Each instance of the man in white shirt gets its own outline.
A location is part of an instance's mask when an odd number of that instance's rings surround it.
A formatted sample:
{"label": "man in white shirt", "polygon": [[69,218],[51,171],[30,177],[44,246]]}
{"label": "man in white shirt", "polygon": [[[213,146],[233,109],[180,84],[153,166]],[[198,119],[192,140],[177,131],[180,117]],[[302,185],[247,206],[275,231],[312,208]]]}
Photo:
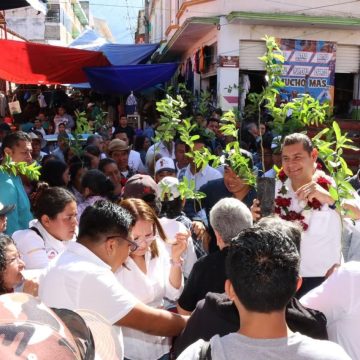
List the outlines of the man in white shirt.
{"label": "man in white shirt", "polygon": [[[282,147],[282,159],[283,173],[276,182],[275,193],[275,212],[284,219],[290,221],[300,221],[304,229],[302,236],[301,247],[300,251],[301,255],[300,274],[303,278],[303,284],[296,295],[300,297],[324,281],[327,271],[336,263],[341,262],[341,219],[334,206],[335,202],[326,188],[332,183],[332,179],[326,176],[322,171],[316,170],[316,161],[318,153],[311,141],[305,134],[295,133],[285,137]],[[260,217],[260,210],[255,199],[255,204],[252,208],[253,215],[256,219]]]}
{"label": "man in white shirt", "polygon": [[[221,173],[217,170],[208,165],[203,169],[197,169],[195,163],[192,157],[188,166],[182,169],[178,175],[180,182],[185,176],[189,181],[194,180],[195,182],[195,189],[198,191],[200,188],[202,186],[209,182],[209,181],[219,179],[223,177]],[[205,147],[205,140],[201,136],[196,140],[194,142],[194,151],[199,151]]]}
{"label": "man in white shirt", "polygon": [[360,359],[360,345],[359,341],[360,325],[360,262],[351,261],[342,265],[322,284],[318,287],[314,289],[300,299],[301,303],[308,307],[322,311],[326,317],[329,339],[341,345],[352,359]]}
{"label": "man in white shirt", "polygon": [[[129,168],[131,168],[134,172],[135,173],[146,173],[146,169],[142,162],[140,155],[140,153],[134,150],[130,149],[129,152],[128,163]],[[125,142],[129,147],[130,148],[130,142],[127,133],[124,129],[119,128],[115,134],[114,135],[114,139],[119,139]]]}
{"label": "man in white shirt", "polygon": [[[95,311],[101,315],[120,330],[121,325],[152,334],[156,335],[171,336],[178,335],[186,323],[186,319],[178,315],[159,309],[149,307],[140,302],[122,287],[113,273],[120,268],[128,256],[129,251],[134,251],[137,246],[131,239],[129,233],[133,224],[133,219],[127,211],[119,206],[107,201],[100,201],[85,210],[80,220],[78,240],[70,245],[67,250],[56,259],[48,268],[40,282],[39,295],[42,301],[48,306],[57,308],[78,309],[87,309]],[[122,341],[122,334],[119,340]]]}

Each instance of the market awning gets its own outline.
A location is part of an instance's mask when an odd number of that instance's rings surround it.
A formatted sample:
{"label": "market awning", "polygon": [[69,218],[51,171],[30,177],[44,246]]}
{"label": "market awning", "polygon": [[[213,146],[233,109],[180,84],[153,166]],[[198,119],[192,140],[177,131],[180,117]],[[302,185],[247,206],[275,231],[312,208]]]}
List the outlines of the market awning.
{"label": "market awning", "polygon": [[109,43],[92,29],[87,29],[74,40],[68,47],[72,48],[101,51],[108,59],[112,65],[131,65],[143,63],[146,63],[159,46],[159,43],[149,44],[115,44]]}
{"label": "market awning", "polygon": [[117,66],[98,68],[86,68],[85,71],[88,77],[92,89],[99,92],[104,93],[126,94],[132,91],[139,91],[167,81],[171,79],[177,69],[178,65],[177,63],[168,63],[166,64],[155,64],[135,65]]}
{"label": "market awning", "polygon": [[40,11],[46,14],[47,7],[46,3],[48,2],[45,0],[1,0],[0,5],[0,10],[6,10],[18,8],[23,7],[31,6],[36,10]]}
{"label": "market awning", "polygon": [[10,40],[0,40],[0,47],[1,51],[0,62],[0,78],[16,83],[27,84],[53,84],[76,83],[88,82],[88,80],[83,69],[85,67],[95,67],[110,66],[109,62],[101,52],[73,49],[62,47],[26,42],[22,42]]}

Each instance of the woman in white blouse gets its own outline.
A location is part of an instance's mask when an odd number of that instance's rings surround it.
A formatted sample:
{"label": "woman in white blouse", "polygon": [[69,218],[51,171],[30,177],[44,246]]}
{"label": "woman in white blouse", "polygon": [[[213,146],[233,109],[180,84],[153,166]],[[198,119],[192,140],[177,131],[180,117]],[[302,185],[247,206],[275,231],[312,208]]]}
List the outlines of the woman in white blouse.
{"label": "woman in white blouse", "polygon": [[[124,266],[116,274],[120,283],[139,300],[150,306],[160,308],[164,307],[164,298],[174,301],[180,296],[183,288],[183,277],[181,268],[183,261],[181,257],[187,246],[187,234],[179,234],[172,245],[171,258],[165,246],[166,238],[163,230],[154,212],[142,199],[126,199],[119,204],[129,211],[134,217],[136,222],[132,230],[133,240],[140,246],[136,251],[131,253]],[[144,359],[151,360],[168,360],[171,344],[171,338],[150,335],[128,328],[123,328],[125,359],[140,360]]]}
{"label": "woman in white blouse", "polygon": [[29,229],[14,232],[13,237],[21,257],[25,263],[26,269],[41,269],[47,267],[49,261],[64,251],[69,241],[74,239],[78,223],[76,218],[77,214],[77,206],[74,195],[66,189],[59,187],[50,187],[45,183],[41,183],[33,199],[33,211],[36,218],[30,222]]}

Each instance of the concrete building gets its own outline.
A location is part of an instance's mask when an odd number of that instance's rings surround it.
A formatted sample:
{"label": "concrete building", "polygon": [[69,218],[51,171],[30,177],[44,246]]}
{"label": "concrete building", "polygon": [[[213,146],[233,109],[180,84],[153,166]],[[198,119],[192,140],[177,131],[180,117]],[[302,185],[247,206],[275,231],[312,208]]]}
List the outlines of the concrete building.
{"label": "concrete building", "polygon": [[359,105],[360,93],[359,65],[360,61],[360,2],[345,2],[341,0],[332,1],[330,6],[327,0],[312,1],[308,0],[277,1],[259,0],[253,1],[235,0],[153,0],[149,2],[150,42],[166,41],[158,60],[162,62],[177,60],[182,64],[182,71],[187,67],[199,50],[205,51],[206,67],[199,72],[194,72],[191,79],[185,79],[194,90],[212,88],[216,89],[218,105],[225,109],[237,107],[240,101],[239,84],[245,75],[250,81],[251,86],[250,91],[260,90],[264,82],[264,67],[258,57],[263,55],[265,51],[263,36],[268,35],[278,38],[323,41],[336,43],[335,92],[335,105],[345,107],[353,100],[353,105]]}
{"label": "concrete building", "polygon": [[30,41],[54,45],[65,46],[68,44],[82,32],[89,23],[88,17],[84,10],[83,6],[88,5],[88,1],[70,0],[48,0],[48,10],[46,15],[40,13],[31,7],[8,10],[5,12],[5,16],[8,28],[26,38]]}

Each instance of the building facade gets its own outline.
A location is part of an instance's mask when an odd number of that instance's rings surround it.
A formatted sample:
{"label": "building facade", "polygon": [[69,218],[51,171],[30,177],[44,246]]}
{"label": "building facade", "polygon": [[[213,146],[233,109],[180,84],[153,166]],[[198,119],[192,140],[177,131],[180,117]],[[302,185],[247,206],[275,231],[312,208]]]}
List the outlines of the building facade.
{"label": "building facade", "polygon": [[34,42],[63,46],[67,45],[81,33],[89,23],[89,19],[87,14],[89,5],[89,1],[69,0],[48,0],[48,10],[46,15],[40,13],[31,7],[8,10],[5,13],[5,17],[8,29],[9,29]]}
{"label": "building facade", "polygon": [[232,0],[154,0],[149,3],[147,16],[150,22],[149,33],[150,42],[165,42],[158,60],[162,62],[177,60],[181,63],[180,78],[184,79],[193,90],[210,89],[216,92],[217,104],[226,110],[242,103],[241,96],[245,78],[251,91],[261,90],[265,81],[263,63],[257,58],[265,53],[264,35],[268,35],[277,38],[295,40],[332,42],[336,44],[335,87],[335,104],[344,112],[348,111],[347,107],[351,103],[357,107],[360,90],[359,70],[360,58],[360,2],[333,1],[331,6],[327,0],[319,0],[315,3],[309,0],[276,1],[258,0],[254,1]]}

